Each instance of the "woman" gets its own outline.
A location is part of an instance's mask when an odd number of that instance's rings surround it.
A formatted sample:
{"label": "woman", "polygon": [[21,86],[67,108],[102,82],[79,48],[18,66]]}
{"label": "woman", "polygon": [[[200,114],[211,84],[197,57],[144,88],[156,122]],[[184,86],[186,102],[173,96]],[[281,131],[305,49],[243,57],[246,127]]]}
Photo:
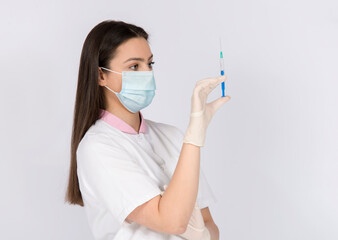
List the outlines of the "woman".
{"label": "woman", "polygon": [[220,98],[211,103],[206,104],[207,95],[226,78],[225,77],[209,78],[197,82],[191,101],[191,114],[189,126],[185,134],[173,126],[144,119],[140,111],[151,103],[156,89],[152,68],[153,58],[148,42],[148,35],[142,28],[119,21],[104,21],[94,27],[88,35],[83,46],[80,63],[74,115],[71,149],[71,160],[69,181],[66,198],[67,202],[85,207],[90,227],[96,240],[121,239],[219,239],[219,233],[208,208],[212,193],[202,173],[200,179],[200,148],[204,143],[207,127],[213,115],[221,105],[228,101],[231,97]]}

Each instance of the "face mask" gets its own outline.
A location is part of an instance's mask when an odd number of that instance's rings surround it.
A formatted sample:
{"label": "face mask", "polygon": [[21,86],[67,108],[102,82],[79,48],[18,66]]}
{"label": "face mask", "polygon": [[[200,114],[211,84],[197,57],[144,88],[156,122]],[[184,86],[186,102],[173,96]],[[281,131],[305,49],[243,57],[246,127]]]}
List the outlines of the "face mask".
{"label": "face mask", "polygon": [[112,92],[116,94],[118,98],[124,107],[131,112],[135,113],[144,108],[148,106],[152,101],[155,94],[156,85],[155,82],[153,71],[123,71],[122,73],[118,72],[102,67],[101,68],[111,72],[117,73],[122,75],[122,88],[119,93],[114,91],[107,86],[104,86]]}

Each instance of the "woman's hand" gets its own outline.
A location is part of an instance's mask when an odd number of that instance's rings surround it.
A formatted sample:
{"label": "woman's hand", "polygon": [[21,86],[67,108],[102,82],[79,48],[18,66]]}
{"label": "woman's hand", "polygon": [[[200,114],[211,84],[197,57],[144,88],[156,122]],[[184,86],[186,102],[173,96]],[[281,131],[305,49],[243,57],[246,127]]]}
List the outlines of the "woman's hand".
{"label": "woman's hand", "polygon": [[226,102],[230,100],[230,96],[221,97],[209,103],[205,103],[210,92],[215,88],[222,82],[226,80],[226,76],[221,76],[216,78],[208,78],[201,80],[197,82],[192,95],[191,100],[191,110],[189,126],[188,127],[183,140],[184,143],[190,143],[194,145],[202,147],[205,140],[207,127],[216,111]]}
{"label": "woman's hand", "polygon": [[210,240],[211,238],[209,230],[206,228],[203,217],[199,208],[197,202],[196,202],[190,219],[186,230],[183,234],[178,235],[188,240]]}

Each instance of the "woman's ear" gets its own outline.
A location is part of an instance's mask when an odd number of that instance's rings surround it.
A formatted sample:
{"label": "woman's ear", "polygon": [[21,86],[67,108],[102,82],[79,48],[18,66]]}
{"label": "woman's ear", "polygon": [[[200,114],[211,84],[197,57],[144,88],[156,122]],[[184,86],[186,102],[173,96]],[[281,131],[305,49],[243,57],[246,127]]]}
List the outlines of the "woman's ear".
{"label": "woman's ear", "polygon": [[101,86],[106,86],[107,84],[106,77],[101,68],[102,67],[99,67],[98,76],[98,84]]}

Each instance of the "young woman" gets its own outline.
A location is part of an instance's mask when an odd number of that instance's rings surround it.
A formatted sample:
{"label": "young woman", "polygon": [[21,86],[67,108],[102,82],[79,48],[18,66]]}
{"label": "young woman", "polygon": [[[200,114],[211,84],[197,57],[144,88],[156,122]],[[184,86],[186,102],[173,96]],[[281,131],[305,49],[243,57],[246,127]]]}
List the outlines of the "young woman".
{"label": "young woman", "polygon": [[226,77],[209,78],[198,81],[192,94],[190,120],[186,133],[173,126],[144,119],[140,111],[151,103],[154,96],[156,87],[152,68],[153,56],[148,43],[148,34],[140,27],[120,21],[104,21],[93,28],[88,35],[83,46],[80,63],[72,132],[70,172],[66,200],[69,204],[77,204],[85,208],[91,230],[96,240],[129,239],[147,240],[158,239],[219,239],[219,231],[211,216],[208,206],[211,200],[212,193],[203,174],[200,175],[200,148],[204,143],[207,127],[213,115],[230,97],[222,97],[210,103],[206,103],[208,94],[222,82]]}

